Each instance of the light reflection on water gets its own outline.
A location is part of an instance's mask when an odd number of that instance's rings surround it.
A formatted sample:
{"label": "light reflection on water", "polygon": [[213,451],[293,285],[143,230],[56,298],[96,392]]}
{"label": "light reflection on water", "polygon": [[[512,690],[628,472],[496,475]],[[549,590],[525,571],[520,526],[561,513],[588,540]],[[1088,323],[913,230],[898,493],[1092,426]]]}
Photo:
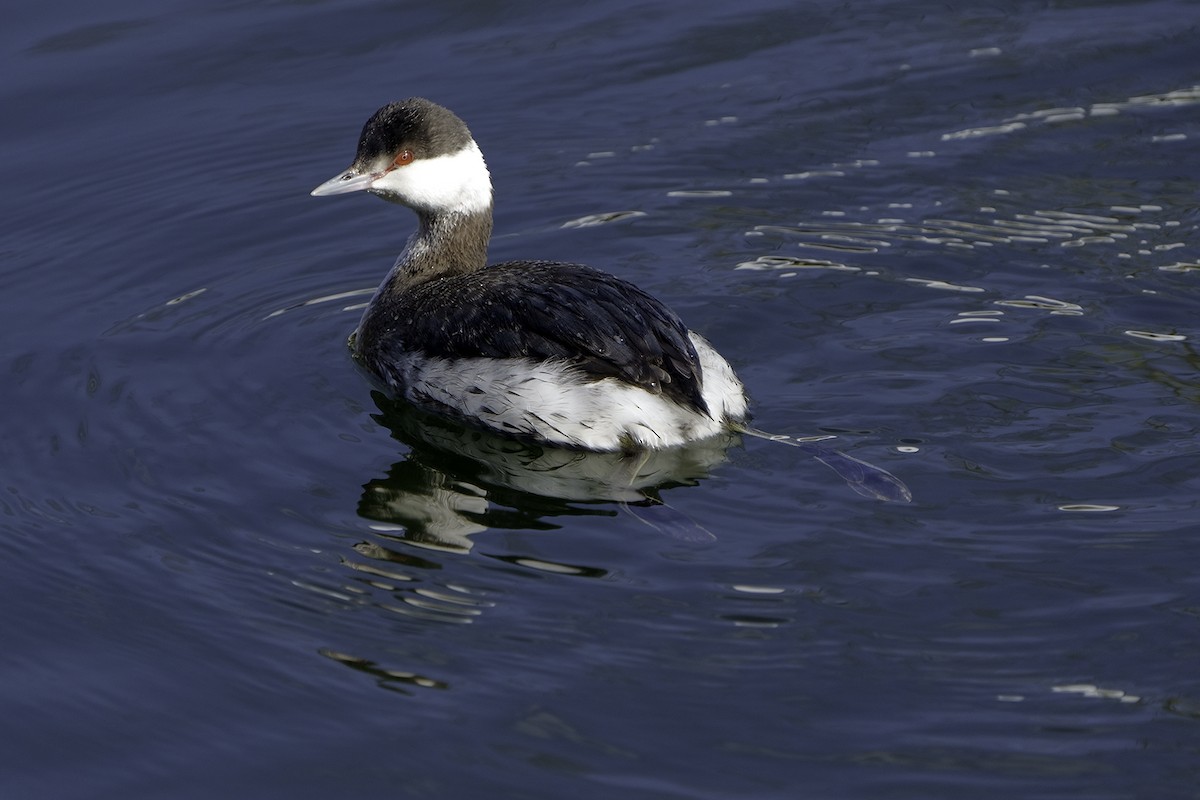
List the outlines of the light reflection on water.
{"label": "light reflection on water", "polygon": [[[1018,4],[1002,9],[886,4],[651,8],[621,1],[600,6],[297,4],[215,7],[15,7],[6,26],[6,170],[4,446],[10,460],[0,495],[7,633],[0,708],[12,727],[0,795],[160,797],[396,795],[443,797],[1019,797],[1190,796],[1196,784],[1195,510],[1200,359],[1195,344],[1197,86],[1189,5],[1176,3]],[[318,208],[306,195],[364,115],[387,99],[420,92],[462,111],[482,141],[498,186],[495,256],[579,259],[616,271],[664,297],[736,362],[754,397],[755,425],[793,435],[832,434],[914,486],[912,505],[864,501],[797,449],[755,440],[718,443],[678,464],[538,462],[519,447],[474,459],[461,438],[420,442],[395,433],[406,420],[377,412],[368,381],[349,362],[344,339],[412,223],[380,202]]]}
{"label": "light reflection on water", "polygon": [[[825,249],[853,254],[879,253],[882,249],[908,242],[966,249],[974,249],[1002,244],[1057,244],[1063,247],[1111,244],[1125,244],[1139,249],[1141,255],[1172,250],[1184,244],[1179,242],[1152,244],[1149,232],[1180,226],[1178,219],[1161,222],[1131,222],[1128,217],[1145,212],[1162,212],[1160,207],[1148,206],[1137,210],[1126,207],[1112,209],[1126,215],[1127,219],[1074,212],[1045,210],[1016,214],[1013,219],[996,219],[991,222],[981,222],[932,218],[911,224],[899,219],[883,219],[872,222],[851,222],[833,221],[803,222],[792,225],[766,225],[753,227],[752,234],[785,237],[796,242],[798,248]],[[995,214],[994,207],[979,209],[981,214]]]}

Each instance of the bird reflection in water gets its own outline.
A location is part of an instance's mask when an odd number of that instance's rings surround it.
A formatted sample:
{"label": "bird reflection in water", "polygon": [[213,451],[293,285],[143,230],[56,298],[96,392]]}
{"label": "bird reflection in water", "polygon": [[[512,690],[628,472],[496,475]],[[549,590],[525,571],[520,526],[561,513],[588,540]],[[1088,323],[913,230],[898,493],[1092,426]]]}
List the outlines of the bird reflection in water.
{"label": "bird reflection in water", "polygon": [[[405,459],[393,465],[386,476],[366,483],[358,511],[379,535],[422,547],[463,553],[472,549],[471,535],[490,529],[552,529],[559,526],[549,520],[557,516],[614,515],[623,509],[651,528],[678,540],[700,542],[716,538],[696,521],[662,501],[661,492],[666,489],[696,484],[727,458],[727,452],[742,436],[732,433],[670,449],[629,452],[596,452],[564,449],[503,437],[424,412],[376,391],[372,394],[381,413],[374,418],[411,449]],[[889,473],[817,442],[749,430],[744,433],[797,447],[839,474],[856,492],[877,499],[906,502],[911,498],[906,487]]]}
{"label": "bird reflection in water", "polygon": [[[696,484],[726,459],[728,450],[743,438],[734,433],[666,450],[614,453],[568,450],[502,437],[424,412],[376,391],[372,395],[381,413],[373,417],[410,449],[404,458],[363,488],[357,512],[370,523],[374,536],[353,546],[359,558],[345,557],[342,564],[357,574],[355,595],[417,624],[471,624],[496,604],[496,595],[459,578],[437,580],[443,565],[434,551],[425,557],[417,549],[465,554],[473,549],[472,535],[491,529],[548,530],[559,527],[554,518],[573,516],[614,516],[625,511],[656,531],[686,542],[712,541],[715,536],[691,518],[666,504],[660,495],[665,489]],[[791,445],[834,470],[856,492],[876,499],[905,502],[911,497],[902,483],[885,471],[815,442],[747,430],[742,433]],[[394,668],[361,655],[331,650],[322,651],[327,657],[375,677],[382,687],[406,693],[416,688],[449,688],[449,683],[427,673]],[[603,567],[555,562],[529,554],[489,552],[488,557],[527,569],[586,578],[602,578],[609,574]],[[411,547],[390,547],[392,541]]]}

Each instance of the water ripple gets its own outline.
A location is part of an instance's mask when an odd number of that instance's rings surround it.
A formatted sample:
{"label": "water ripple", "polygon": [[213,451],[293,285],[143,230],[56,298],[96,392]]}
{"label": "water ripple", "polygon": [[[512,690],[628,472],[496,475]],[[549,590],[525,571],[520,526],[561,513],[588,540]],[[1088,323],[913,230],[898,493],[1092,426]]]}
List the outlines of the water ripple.
{"label": "water ripple", "polygon": [[[762,236],[771,235],[791,239],[800,247],[862,253],[876,253],[900,243],[919,243],[970,249],[1006,244],[1056,244],[1062,247],[1117,243],[1145,231],[1161,230],[1163,226],[1155,223],[1132,222],[1127,218],[1149,209],[1120,207],[1125,217],[1056,210],[1039,210],[1013,213],[1010,218],[997,217],[989,221],[942,218],[931,218],[913,222],[887,218],[871,222],[827,220],[753,226],[748,235]],[[982,213],[996,213],[996,208],[981,208]]]}
{"label": "water ripple", "polygon": [[[1050,125],[1081,121],[1090,117],[1105,117],[1135,111],[1186,107],[1200,103],[1200,85],[1166,92],[1135,96],[1120,101],[1096,103],[1085,107],[1055,107],[1017,114],[994,125],[976,126],[942,134],[941,141],[963,140],[1014,133],[1025,130],[1034,125]],[[1183,133],[1154,137],[1153,141],[1175,141],[1187,138]]]}

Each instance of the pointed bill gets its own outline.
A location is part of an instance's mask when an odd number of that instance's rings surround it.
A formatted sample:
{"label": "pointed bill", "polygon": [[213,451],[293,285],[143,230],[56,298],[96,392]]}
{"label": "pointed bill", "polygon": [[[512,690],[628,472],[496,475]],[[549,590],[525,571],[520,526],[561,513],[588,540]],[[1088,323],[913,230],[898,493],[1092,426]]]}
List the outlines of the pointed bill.
{"label": "pointed bill", "polygon": [[324,182],[311,191],[311,196],[322,196],[335,195],[367,190],[379,175],[361,173],[351,168]]}

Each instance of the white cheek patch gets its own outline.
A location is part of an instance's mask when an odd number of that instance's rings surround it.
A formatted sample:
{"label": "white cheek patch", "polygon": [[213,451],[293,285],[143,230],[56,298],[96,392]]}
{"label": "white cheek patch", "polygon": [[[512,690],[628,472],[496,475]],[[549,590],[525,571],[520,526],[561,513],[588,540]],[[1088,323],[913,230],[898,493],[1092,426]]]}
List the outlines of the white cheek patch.
{"label": "white cheek patch", "polygon": [[445,213],[455,212],[468,213],[483,212],[492,206],[492,190],[489,173],[481,151],[473,140],[467,147],[454,154],[419,160],[405,166],[395,168],[373,181],[370,188],[373,193],[391,195],[415,210]]}

